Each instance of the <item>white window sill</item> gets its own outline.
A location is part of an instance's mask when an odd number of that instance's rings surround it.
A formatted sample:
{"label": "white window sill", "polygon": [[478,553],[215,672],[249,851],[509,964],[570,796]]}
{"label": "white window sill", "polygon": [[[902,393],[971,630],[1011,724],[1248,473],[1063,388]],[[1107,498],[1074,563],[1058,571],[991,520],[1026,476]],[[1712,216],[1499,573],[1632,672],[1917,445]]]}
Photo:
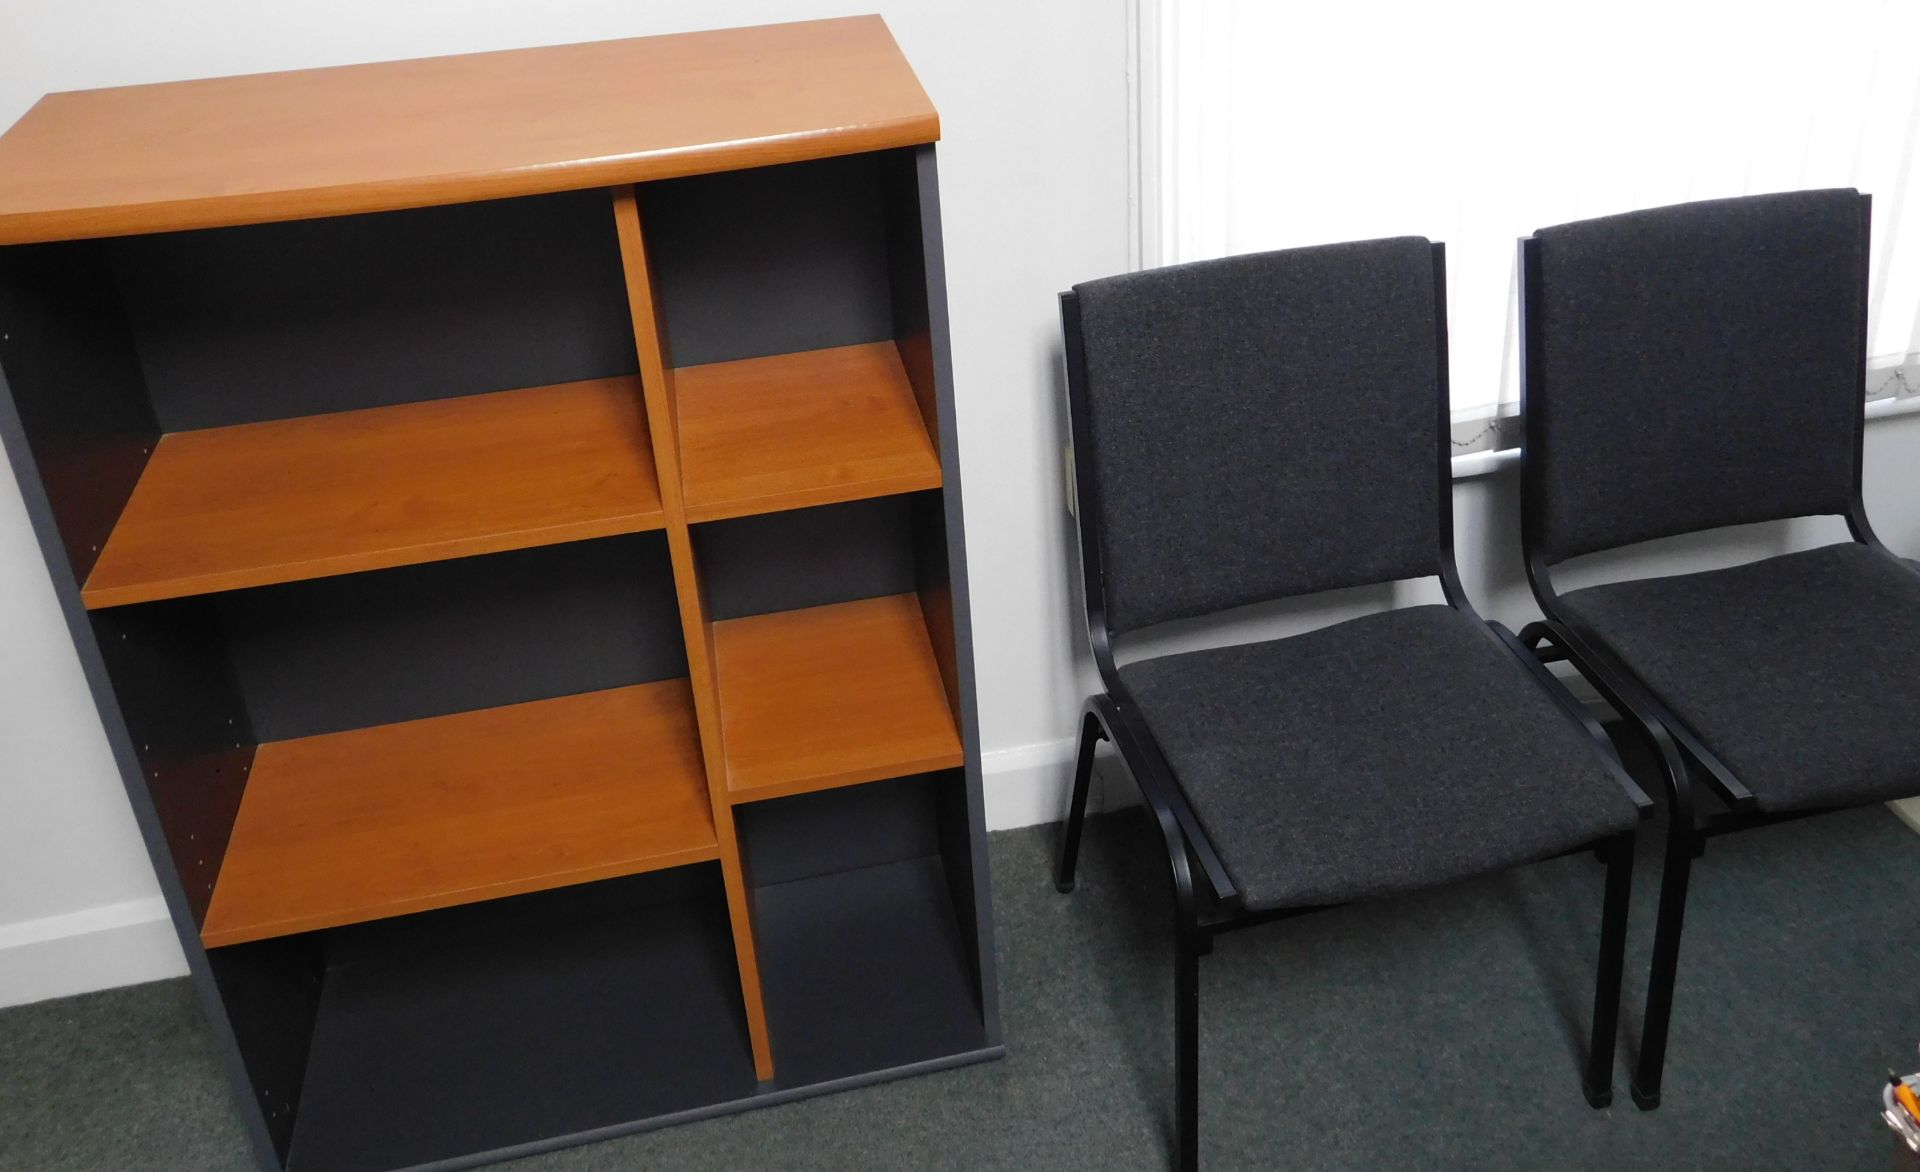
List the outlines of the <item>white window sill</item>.
{"label": "white window sill", "polygon": [[[1493,474],[1510,468],[1517,469],[1520,462],[1520,449],[1514,448],[1479,451],[1451,457],[1451,476],[1456,481]],[[1920,394],[1869,401],[1865,407],[1865,417],[1868,421],[1897,416],[1920,414]],[[1066,490],[1069,513],[1074,512],[1071,445],[1064,452]]]}
{"label": "white window sill", "polygon": [[1891,397],[1870,401],[1866,404],[1865,415],[1868,420],[1886,417],[1920,413],[1920,394],[1900,397]]}
{"label": "white window sill", "polygon": [[[1452,476],[1456,481],[1491,474],[1505,469],[1518,467],[1520,453],[1518,447],[1498,450],[1474,452],[1452,458]],[[1869,420],[1920,413],[1920,395],[1885,398],[1868,402],[1865,407],[1865,418]]]}
{"label": "white window sill", "polygon": [[1480,451],[1452,457],[1452,478],[1458,480],[1490,474],[1508,467],[1518,468],[1520,449],[1516,448]]}

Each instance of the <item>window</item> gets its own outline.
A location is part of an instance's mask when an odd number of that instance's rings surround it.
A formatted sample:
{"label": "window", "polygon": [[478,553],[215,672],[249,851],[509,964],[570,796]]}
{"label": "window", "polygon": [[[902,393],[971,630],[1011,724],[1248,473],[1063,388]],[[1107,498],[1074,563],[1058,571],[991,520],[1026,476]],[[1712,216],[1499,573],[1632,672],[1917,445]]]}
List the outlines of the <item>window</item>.
{"label": "window", "polygon": [[1874,196],[1868,397],[1920,396],[1920,24],[1920,5],[1907,0],[1835,0],[1788,14],[1765,6],[1683,0],[1445,5],[1387,0],[1321,5],[1270,4],[1261,0],[1139,0],[1140,262],[1172,263],[1234,253],[1406,233],[1447,242],[1455,445],[1462,452],[1512,443],[1517,386],[1515,239],[1548,224],[1682,201],[1802,188],[1853,186]]}

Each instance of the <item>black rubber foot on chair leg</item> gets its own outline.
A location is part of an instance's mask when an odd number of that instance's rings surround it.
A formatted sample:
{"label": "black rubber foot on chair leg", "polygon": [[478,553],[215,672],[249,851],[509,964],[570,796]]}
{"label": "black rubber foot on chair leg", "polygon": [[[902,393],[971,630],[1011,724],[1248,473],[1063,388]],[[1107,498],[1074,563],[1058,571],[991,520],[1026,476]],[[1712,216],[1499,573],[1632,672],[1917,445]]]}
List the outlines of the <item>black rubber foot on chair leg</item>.
{"label": "black rubber foot on chair leg", "polygon": [[1054,885],[1057,891],[1062,894],[1066,894],[1070,893],[1075,889],[1076,883],[1074,880],[1062,880],[1055,878]]}
{"label": "black rubber foot on chair leg", "polygon": [[1609,1107],[1613,1100],[1613,1089],[1611,1085],[1595,1088],[1591,1086],[1583,1085],[1583,1093],[1590,1106],[1595,1109],[1603,1109]]}
{"label": "black rubber foot on chair leg", "polygon": [[1630,1082],[1630,1093],[1634,1102],[1641,1110],[1646,1111],[1656,1109],[1660,1103],[1660,1093],[1656,1091],[1650,1094],[1645,1092],[1635,1083]]}

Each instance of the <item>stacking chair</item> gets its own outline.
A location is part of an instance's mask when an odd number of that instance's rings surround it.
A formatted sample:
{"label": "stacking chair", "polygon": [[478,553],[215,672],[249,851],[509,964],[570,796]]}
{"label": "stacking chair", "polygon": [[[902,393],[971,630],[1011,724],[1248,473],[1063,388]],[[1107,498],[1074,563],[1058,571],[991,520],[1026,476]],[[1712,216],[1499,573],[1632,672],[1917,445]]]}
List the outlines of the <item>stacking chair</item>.
{"label": "stacking chair", "polygon": [[[1608,861],[1586,1095],[1596,1107],[1608,1103],[1635,825],[1652,804],[1624,773],[1597,725],[1507,630],[1482,622],[1463,595],[1452,553],[1443,249],[1418,237],[1240,256],[1090,282],[1061,295],[1087,627],[1103,690],[1087,704],[1056,885],[1071,890],[1097,741],[1111,742],[1152,813],[1174,893],[1176,1165],[1197,1167],[1198,961],[1218,934],[1350,901],[1394,895],[1576,850],[1593,849]],[[1447,604],[1403,607],[1288,638],[1117,663],[1125,640],[1150,625],[1323,590],[1437,575]]]}
{"label": "stacking chair", "polygon": [[[1546,618],[1522,631],[1545,660],[1568,659],[1654,746],[1671,808],[1641,1047],[1630,1088],[1641,1108],[1658,1105],[1690,867],[1709,837],[1756,825],[1920,792],[1920,572],[1877,542],[1862,507],[1861,478],[1869,202],[1853,190],[1826,190],[1687,204],[1547,228],[1522,241],[1524,378],[1523,548],[1532,589]],[[1822,514],[1844,516],[1854,540],[1710,572],[1622,581],[1557,594],[1551,570],[1567,560],[1656,538],[1749,522]],[[1696,786],[1711,792],[1714,808],[1696,808]]]}

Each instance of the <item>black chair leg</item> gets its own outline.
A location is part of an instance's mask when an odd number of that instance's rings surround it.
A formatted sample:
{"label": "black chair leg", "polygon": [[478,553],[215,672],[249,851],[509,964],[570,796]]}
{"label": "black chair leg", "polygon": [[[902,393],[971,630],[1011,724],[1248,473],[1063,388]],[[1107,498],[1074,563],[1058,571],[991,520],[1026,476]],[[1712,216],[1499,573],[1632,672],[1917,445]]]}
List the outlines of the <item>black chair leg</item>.
{"label": "black chair leg", "polygon": [[1659,1105],[1690,867],[1694,854],[1693,831],[1690,814],[1677,814],[1669,828],[1654,939],[1640,1055],[1629,1087],[1634,1101],[1642,1110],[1651,1110]]}
{"label": "black chair leg", "polygon": [[1077,859],[1089,796],[1091,775],[1096,746],[1105,736],[1098,719],[1090,711],[1083,716],[1070,806],[1054,882],[1058,891],[1066,893],[1074,889]]}
{"label": "black chair leg", "polygon": [[1175,1074],[1176,1080],[1175,1165],[1179,1172],[1198,1172],[1198,942],[1183,930],[1176,941],[1175,1006]]}
{"label": "black chair leg", "polygon": [[1616,1041],[1634,853],[1632,831],[1609,840],[1598,852],[1606,861],[1607,870],[1591,1040],[1583,1089],[1590,1105],[1597,1109],[1609,1106],[1613,1098],[1612,1071]]}

